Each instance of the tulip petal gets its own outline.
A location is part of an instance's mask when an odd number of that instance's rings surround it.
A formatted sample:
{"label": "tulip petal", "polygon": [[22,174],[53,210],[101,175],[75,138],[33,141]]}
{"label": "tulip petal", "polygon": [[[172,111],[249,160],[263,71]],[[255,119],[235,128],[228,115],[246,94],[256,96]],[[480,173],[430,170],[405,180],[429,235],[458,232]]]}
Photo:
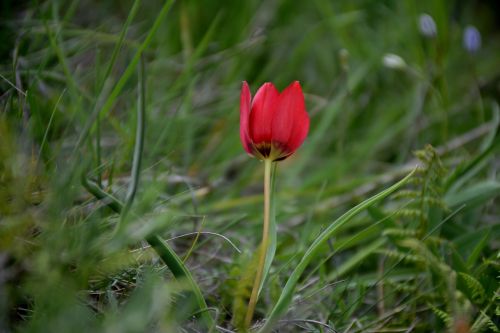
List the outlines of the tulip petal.
{"label": "tulip petal", "polygon": [[257,145],[263,142],[271,142],[272,136],[272,130],[271,126],[273,117],[276,111],[278,103],[279,93],[272,83],[265,83],[258,90],[252,102],[249,124],[249,133],[252,140],[253,144]]}
{"label": "tulip petal", "polygon": [[298,149],[302,144],[306,138],[309,130],[310,120],[308,115],[306,111],[296,114],[294,121],[293,130],[288,141],[288,147],[292,152]]}
{"label": "tulip petal", "polygon": [[291,84],[280,94],[279,99],[278,107],[272,121],[272,141],[281,147],[285,147],[289,151],[286,153],[293,153],[302,143],[307,135],[309,127],[309,118],[306,111],[304,97],[301,87],[298,81],[296,81]]}
{"label": "tulip petal", "polygon": [[241,93],[240,98],[240,138],[243,146],[246,152],[252,155],[253,154],[251,144],[249,133],[249,119],[251,103],[251,93],[248,85],[245,80],[242,85]]}

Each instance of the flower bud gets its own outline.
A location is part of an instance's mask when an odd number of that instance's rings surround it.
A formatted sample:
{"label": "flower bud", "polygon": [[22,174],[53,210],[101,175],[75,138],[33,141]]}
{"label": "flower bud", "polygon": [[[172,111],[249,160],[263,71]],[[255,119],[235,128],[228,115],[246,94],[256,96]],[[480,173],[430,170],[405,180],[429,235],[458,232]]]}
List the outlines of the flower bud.
{"label": "flower bud", "polygon": [[463,35],[463,47],[470,53],[476,53],[481,47],[481,37],[480,33],[477,29],[477,28],[471,25],[470,25],[466,27],[466,28]]}
{"label": "flower bud", "polygon": [[240,98],[240,138],[246,152],[262,160],[280,161],[292,155],[302,144],[308,134],[309,126],[309,117],[306,111],[304,96],[302,89],[298,81],[293,81],[285,90],[280,93],[273,84],[268,82],[262,85],[253,98],[247,83],[243,82]]}
{"label": "flower bud", "polygon": [[382,61],[384,66],[388,68],[401,70],[405,68],[406,67],[406,63],[403,58],[402,58],[398,55],[390,53],[384,55]]}
{"label": "flower bud", "polygon": [[428,14],[424,13],[419,16],[419,29],[422,35],[429,38],[435,38],[437,35],[437,29],[436,24],[433,18]]}

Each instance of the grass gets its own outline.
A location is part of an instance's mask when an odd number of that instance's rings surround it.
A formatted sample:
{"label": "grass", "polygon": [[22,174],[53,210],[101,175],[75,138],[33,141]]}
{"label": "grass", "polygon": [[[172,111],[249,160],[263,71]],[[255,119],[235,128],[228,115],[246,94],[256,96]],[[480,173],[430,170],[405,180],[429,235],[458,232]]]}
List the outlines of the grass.
{"label": "grass", "polygon": [[[243,324],[255,272],[263,215],[262,163],[246,155],[239,141],[239,90],[244,79],[254,92],[261,83],[272,80],[281,90],[293,80],[302,82],[312,126],[306,142],[292,157],[276,165],[273,182],[271,250],[251,332],[498,332],[499,209],[498,155],[500,48],[494,5],[448,1],[216,1],[73,1],[34,1],[20,4],[10,1],[1,4],[0,91],[0,331],[11,332],[227,332],[247,330]],[[463,30],[472,23],[482,34],[482,47],[472,54],[463,47]],[[419,30],[418,19],[425,12],[435,20],[437,35],[428,38]],[[395,66],[382,61],[390,53],[402,59]]]}

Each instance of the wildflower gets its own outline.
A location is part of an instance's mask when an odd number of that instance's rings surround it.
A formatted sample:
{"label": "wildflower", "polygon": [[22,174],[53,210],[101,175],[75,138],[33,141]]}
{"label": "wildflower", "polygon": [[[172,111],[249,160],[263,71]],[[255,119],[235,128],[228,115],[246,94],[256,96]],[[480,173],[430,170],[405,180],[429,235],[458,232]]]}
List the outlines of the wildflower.
{"label": "wildflower", "polygon": [[304,96],[299,81],[294,81],[283,92],[279,93],[272,83],[264,83],[258,90],[253,99],[247,82],[243,82],[240,101],[240,138],[246,152],[264,161],[264,220],[262,234],[262,242],[260,247],[254,282],[243,326],[247,330],[251,323],[259,295],[260,289],[265,278],[265,272],[264,268],[269,244],[271,200],[271,176],[273,163],[287,158],[297,150],[306,138],[309,128],[309,119],[305,106]]}
{"label": "wildflower", "polygon": [[481,37],[480,33],[477,28],[471,25],[470,25],[466,27],[466,28],[463,35],[463,47],[470,53],[476,53],[481,47]]}
{"label": "wildflower", "polygon": [[248,84],[243,81],[240,103],[240,137],[244,148],[246,152],[262,160],[280,161],[293,154],[301,145],[306,138],[309,128],[309,118],[305,107],[304,96],[299,81],[294,81],[280,94],[272,83],[264,83],[252,99]]}
{"label": "wildflower", "polygon": [[433,18],[428,14],[424,13],[419,16],[419,28],[422,35],[429,38],[433,38],[437,36],[437,29],[436,24]]}

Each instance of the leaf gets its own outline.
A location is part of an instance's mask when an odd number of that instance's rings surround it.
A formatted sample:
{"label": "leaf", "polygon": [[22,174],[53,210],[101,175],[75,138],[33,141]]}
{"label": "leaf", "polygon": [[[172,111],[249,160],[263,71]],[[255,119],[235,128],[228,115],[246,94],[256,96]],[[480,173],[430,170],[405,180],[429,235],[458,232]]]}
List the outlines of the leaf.
{"label": "leaf", "polygon": [[483,286],[482,285],[477,279],[470,275],[462,272],[458,272],[459,276],[464,280],[468,288],[471,293],[472,300],[477,304],[479,304],[483,303],[486,297],[486,293]]}
{"label": "leaf", "polygon": [[489,328],[491,331],[496,333],[500,332],[499,328],[497,326],[492,320],[484,311],[480,311],[480,314],[474,323],[471,329],[471,333],[476,333],[483,332],[485,328]]}
{"label": "leaf", "polygon": [[489,200],[494,198],[500,194],[500,182],[488,180],[473,185],[459,192],[453,193],[448,193],[445,197],[445,202],[449,207],[454,208],[464,205],[468,208],[474,207],[480,205]]}
{"label": "leaf", "polygon": [[450,315],[446,312],[437,308],[431,304],[428,304],[428,305],[437,317],[448,327],[451,325],[452,319]]}
{"label": "leaf", "polygon": [[311,260],[317,255],[321,246],[337,233],[340,228],[347,223],[360,212],[373,205],[398,189],[405,184],[414,175],[415,169],[411,173],[397,183],[387,189],[364,201],[351,209],[329,225],[310,246],[290,276],[281,294],[279,299],[273,308],[265,324],[260,328],[259,333],[268,332],[274,324],[287,310],[299,279]]}
{"label": "leaf", "polygon": [[488,244],[490,237],[490,231],[488,230],[482,238],[477,244],[474,248],[472,252],[467,259],[466,263],[469,268],[472,268],[477,261],[481,255],[483,250]]}
{"label": "leaf", "polygon": [[487,233],[491,233],[491,238],[496,239],[500,238],[500,224],[497,224],[492,225],[483,227],[472,230],[464,230],[460,235],[460,236],[453,239],[455,246],[462,256],[465,257],[468,253],[472,253],[473,249],[477,246],[479,240]]}
{"label": "leaf", "polygon": [[494,102],[493,107],[493,118],[491,122],[491,130],[482,145],[481,153],[464,165],[461,166],[456,169],[445,182],[445,187],[448,193],[452,193],[456,192],[470,179],[484,168],[487,164],[486,162],[495,154],[493,154],[500,146],[500,140],[496,139],[499,123],[500,125],[500,110],[498,104]]}
{"label": "leaf", "polygon": [[356,254],[352,256],[341,265],[333,272],[328,276],[327,281],[333,281],[344,275],[354,268],[377,250],[386,243],[387,239],[385,238],[381,238],[362,248],[356,251]]}

